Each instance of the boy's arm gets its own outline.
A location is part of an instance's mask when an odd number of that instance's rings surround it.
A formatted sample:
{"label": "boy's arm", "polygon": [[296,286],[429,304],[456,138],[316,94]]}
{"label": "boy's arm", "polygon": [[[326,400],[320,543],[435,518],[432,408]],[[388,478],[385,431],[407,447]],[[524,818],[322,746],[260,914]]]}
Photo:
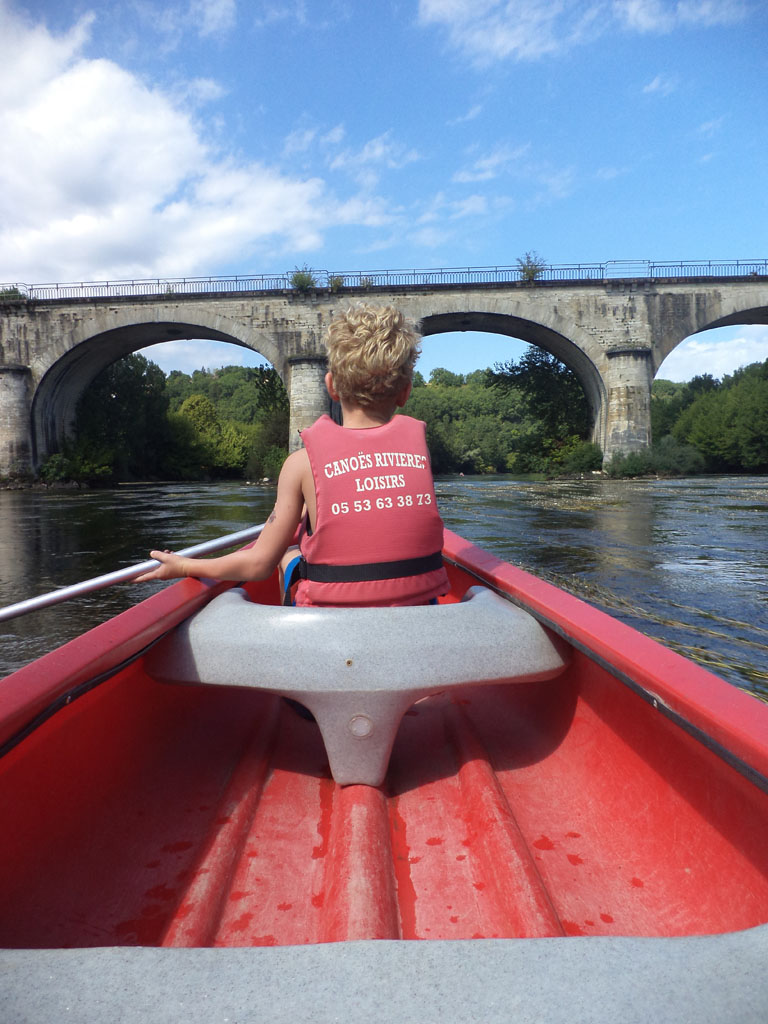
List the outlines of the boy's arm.
{"label": "boy's arm", "polygon": [[299,450],[288,457],[282,467],[278,481],[276,504],[253,547],[214,558],[187,558],[165,551],[151,550],[150,556],[162,563],[159,567],[138,577],[135,582],[176,579],[187,576],[239,581],[264,579],[273,572],[288,546],[292,543],[304,506],[303,486],[309,466],[308,457],[304,450]]}

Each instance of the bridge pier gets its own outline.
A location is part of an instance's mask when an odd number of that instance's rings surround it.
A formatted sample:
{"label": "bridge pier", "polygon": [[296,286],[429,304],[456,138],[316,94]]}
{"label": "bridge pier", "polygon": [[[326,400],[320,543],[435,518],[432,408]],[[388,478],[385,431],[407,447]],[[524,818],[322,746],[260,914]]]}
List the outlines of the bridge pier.
{"label": "bridge pier", "polygon": [[327,369],[327,361],[324,356],[314,355],[292,357],[288,361],[288,389],[290,404],[289,427],[289,453],[301,448],[300,432],[329,410],[329,399],[324,380]]}
{"label": "bridge pier", "polygon": [[607,394],[607,403],[604,440],[602,444],[605,465],[616,454],[622,452],[626,454],[648,448],[651,443],[651,427],[650,404],[652,378],[652,349],[643,347],[631,348],[608,350],[608,366],[603,375]]}
{"label": "bridge pier", "polygon": [[32,446],[30,413],[32,390],[31,370],[28,366],[11,364],[0,366],[0,478],[29,475],[32,471]]}

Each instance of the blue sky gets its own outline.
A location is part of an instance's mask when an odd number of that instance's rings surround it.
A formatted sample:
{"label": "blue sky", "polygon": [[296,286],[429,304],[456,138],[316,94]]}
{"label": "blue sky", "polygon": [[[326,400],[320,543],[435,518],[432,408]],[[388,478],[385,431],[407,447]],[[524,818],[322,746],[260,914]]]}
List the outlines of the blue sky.
{"label": "blue sky", "polygon": [[[768,151],[768,6],[761,0],[474,0],[173,0],[0,2],[0,280],[30,282],[282,272],[301,266],[338,271],[512,264],[531,249],[553,264],[623,260],[768,258],[765,182]],[[768,326],[743,326],[696,337],[670,355],[660,375],[683,380],[700,371],[720,375],[768,355]],[[421,371],[440,365],[462,372],[518,356],[523,347],[493,336],[441,336],[424,342]],[[244,349],[182,342],[146,352],[168,371],[243,361]]]}

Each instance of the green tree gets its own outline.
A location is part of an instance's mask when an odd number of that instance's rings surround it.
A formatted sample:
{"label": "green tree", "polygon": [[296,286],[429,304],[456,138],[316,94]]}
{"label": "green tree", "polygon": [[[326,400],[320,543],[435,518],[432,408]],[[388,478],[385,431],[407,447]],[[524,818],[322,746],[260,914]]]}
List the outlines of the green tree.
{"label": "green tree", "polygon": [[768,469],[768,360],[738,370],[734,375],[725,377],[721,383],[713,382],[711,377],[697,378],[690,382],[695,398],[683,411],[672,429],[673,436],[680,442],[692,445],[703,454],[708,469],[714,471],[760,471]]}
{"label": "green tree", "polygon": [[166,379],[161,370],[143,357],[135,354],[112,365],[92,383],[78,410],[76,437],[42,467],[41,476],[50,481],[68,479],[91,483],[109,483],[122,479],[153,478],[190,479],[239,475],[248,464],[253,475],[273,475],[287,454],[289,403],[280,376],[272,368],[231,366],[212,371],[202,368],[189,375],[174,370]]}
{"label": "green tree", "polygon": [[180,412],[183,417],[188,420],[196,432],[200,435],[215,435],[220,428],[217,412],[213,402],[203,394],[192,394],[181,406]]}
{"label": "green tree", "polygon": [[720,386],[720,382],[708,374],[695,376],[688,382],[680,383],[659,379],[653,381],[651,395],[651,419],[652,437],[656,441],[671,433],[682,413],[700,396],[717,390]]}
{"label": "green tree", "polygon": [[768,468],[768,359],[763,365],[756,364],[751,375],[743,375],[736,382],[733,389],[736,394],[736,409],[735,422],[738,439],[740,463],[743,469],[753,472],[765,472]]}
{"label": "green tree", "polygon": [[205,396],[192,394],[182,405],[178,415],[182,420],[186,420],[192,432],[195,447],[200,459],[200,469],[205,475],[220,476],[230,476],[242,473],[248,456],[248,437],[231,422],[222,422],[212,401]]}
{"label": "green tree", "polygon": [[653,439],[658,439],[670,433],[684,406],[684,392],[686,385],[662,379],[657,379],[652,382],[651,399],[651,430]]}
{"label": "green tree", "polygon": [[169,431],[167,418],[168,400],[165,394],[165,377],[160,367],[138,354],[132,354],[111,364],[95,378],[78,404],[75,429],[76,443],[71,449],[71,456],[103,467],[109,464],[112,473],[99,472],[102,479],[123,479],[156,478],[163,475]]}
{"label": "green tree", "polygon": [[427,438],[434,470],[438,473],[460,472],[505,472],[508,468],[508,456],[515,447],[520,433],[520,422],[523,417],[519,397],[514,391],[494,392],[485,387],[486,371],[478,371],[465,377],[439,367],[431,376],[429,386],[414,389],[404,411],[427,422]]}
{"label": "green tree", "polygon": [[453,372],[441,367],[437,367],[431,371],[428,384],[445,387],[461,387],[465,382],[463,375]]}
{"label": "green tree", "polygon": [[514,388],[521,396],[530,415],[540,421],[546,434],[557,440],[574,434],[582,438],[588,437],[590,423],[589,408],[582,388],[574,373],[562,362],[544,350],[531,345],[518,362],[512,361],[496,365],[495,370],[488,373],[488,385],[503,392]]}
{"label": "green tree", "polygon": [[179,370],[172,370],[166,380],[166,393],[169,404],[169,411],[173,412],[177,412],[184,400],[195,392],[191,377]]}

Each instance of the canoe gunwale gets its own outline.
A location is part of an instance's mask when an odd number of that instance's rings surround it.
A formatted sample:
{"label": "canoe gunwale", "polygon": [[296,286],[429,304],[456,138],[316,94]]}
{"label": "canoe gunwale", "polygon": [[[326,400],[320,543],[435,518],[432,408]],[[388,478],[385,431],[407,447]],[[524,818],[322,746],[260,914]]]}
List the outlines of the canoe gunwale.
{"label": "canoe gunwale", "polygon": [[487,587],[499,596],[529,613],[543,625],[610,675],[629,689],[660,714],[681,729],[762,791],[768,794],[768,774],[757,769],[742,757],[671,706],[658,694],[642,685],[628,673],[618,668],[608,659],[583,642],[559,621],[532,607],[524,601],[507,591],[484,575],[469,568],[460,562],[444,554],[444,562],[475,579],[478,583]]}
{"label": "canoe gunwale", "polygon": [[0,744],[0,760],[8,754],[36,730],[42,726],[53,716],[133,664],[147,654],[158,643],[173,631],[173,627],[151,641],[145,646],[104,671],[79,683],[70,689],[60,694],[48,705],[41,710],[28,722]]}
{"label": "canoe gunwale", "polygon": [[114,676],[119,670],[137,659],[156,642],[220,593],[236,584],[220,584],[213,581],[186,579],[166,588],[0,680],[0,750],[5,754],[59,710],[71,703],[75,695],[80,696]]}

